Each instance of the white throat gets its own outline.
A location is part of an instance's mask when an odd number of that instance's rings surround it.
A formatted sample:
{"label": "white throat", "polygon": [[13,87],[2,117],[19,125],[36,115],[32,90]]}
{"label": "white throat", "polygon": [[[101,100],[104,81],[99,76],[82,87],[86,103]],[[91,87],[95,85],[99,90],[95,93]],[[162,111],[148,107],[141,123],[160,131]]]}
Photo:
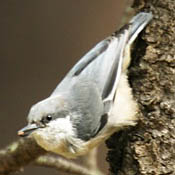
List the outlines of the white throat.
{"label": "white throat", "polygon": [[45,128],[41,128],[33,132],[32,135],[35,139],[38,144],[46,150],[49,151],[57,153],[69,158],[71,158],[75,157],[76,152],[83,143],[83,141],[79,139],[77,139],[76,134],[76,130],[74,129],[70,120],[70,116],[65,117],[67,118],[59,118],[50,122]]}

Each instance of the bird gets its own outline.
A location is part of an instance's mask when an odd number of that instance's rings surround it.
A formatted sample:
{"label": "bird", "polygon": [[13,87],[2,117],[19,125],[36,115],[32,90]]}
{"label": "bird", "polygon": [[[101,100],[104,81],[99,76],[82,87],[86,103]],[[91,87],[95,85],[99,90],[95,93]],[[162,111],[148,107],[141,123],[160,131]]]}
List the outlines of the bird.
{"label": "bird", "polygon": [[27,118],[28,122],[27,126],[18,131],[18,135],[24,137],[28,136],[33,137],[40,146],[46,150],[63,156],[69,159],[76,158],[87,153],[92,149],[110,137],[113,133],[130,126],[136,126],[138,118],[137,120],[138,105],[133,96],[132,89],[129,84],[127,74],[131,59],[131,49],[134,42],[138,35],[147,25],[153,17],[152,12],[139,12],[125,25],[122,28],[100,42],[94,47],[78,61],[57,86],[50,96],[43,100],[33,105],[30,110]]}

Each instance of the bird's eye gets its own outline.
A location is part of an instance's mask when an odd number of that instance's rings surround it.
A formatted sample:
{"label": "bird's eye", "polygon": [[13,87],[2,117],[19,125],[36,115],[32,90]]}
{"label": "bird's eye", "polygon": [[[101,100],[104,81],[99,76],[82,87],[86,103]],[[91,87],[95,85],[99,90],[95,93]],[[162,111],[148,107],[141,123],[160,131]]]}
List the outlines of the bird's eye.
{"label": "bird's eye", "polygon": [[47,115],[46,118],[47,121],[51,121],[52,120],[52,116],[51,115]]}
{"label": "bird's eye", "polygon": [[52,120],[52,116],[50,115],[48,115],[44,117],[41,119],[41,122],[44,126]]}

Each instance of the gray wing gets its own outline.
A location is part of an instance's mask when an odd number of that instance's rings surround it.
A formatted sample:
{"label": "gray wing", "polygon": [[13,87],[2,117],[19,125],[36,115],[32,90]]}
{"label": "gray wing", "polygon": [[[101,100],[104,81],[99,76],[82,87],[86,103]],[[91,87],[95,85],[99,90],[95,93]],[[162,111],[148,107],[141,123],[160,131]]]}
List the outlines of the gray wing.
{"label": "gray wing", "polygon": [[[77,119],[76,127],[78,132],[79,137],[85,139],[85,140],[95,136],[98,132],[105,124],[105,115],[109,112],[110,108],[110,104],[113,102],[122,71],[123,62],[125,58],[123,54],[126,47],[131,44],[130,40],[134,41],[138,34],[150,20],[152,15],[147,13],[140,13],[134,17],[129,25],[127,25],[114,35],[109,37],[98,44],[81,59],[69,72],[50,96],[54,96],[68,92],[67,95],[68,100],[76,110],[75,111],[79,108],[83,114],[84,117]],[[88,136],[83,136],[85,132]]]}
{"label": "gray wing", "polygon": [[115,36],[111,36],[106,39],[102,41],[98,44],[79,61],[70,71],[63,80],[57,87],[51,95],[55,95],[61,92],[71,86],[72,83],[79,83],[80,81],[89,82],[95,83],[96,87],[97,87],[102,98],[103,99],[104,99],[111,93],[114,86],[115,84],[115,89],[120,76],[122,65],[122,57],[125,45],[127,41],[128,33],[128,29],[124,29],[117,37]]}
{"label": "gray wing", "polygon": [[69,87],[71,88],[71,84],[78,83],[81,81],[86,81],[95,83],[101,95],[102,99],[106,99],[111,100],[114,98],[115,91],[117,87],[122,69],[122,65],[124,57],[123,56],[124,49],[125,49],[127,44],[131,44],[137,36],[143,29],[152,18],[152,14],[150,13],[141,12],[132,18],[129,25],[125,25],[119,32],[116,32],[114,36],[111,36],[104,40],[99,43],[83,57],[78,62],[69,72],[62,81],[56,88],[51,95],[56,95],[63,91]]}
{"label": "gray wing", "polygon": [[110,105],[105,104],[112,104],[115,92],[116,91],[122,68],[123,53],[127,39],[128,33],[128,29],[126,29],[117,37],[110,37],[100,43],[79,61],[72,69],[58,86],[52,95],[65,94],[64,97],[69,104],[69,108],[71,112],[74,112],[74,115],[71,115],[72,119],[73,125],[76,129],[77,136],[83,140],[88,140],[96,135],[105,125],[107,121],[107,114],[110,109]]}

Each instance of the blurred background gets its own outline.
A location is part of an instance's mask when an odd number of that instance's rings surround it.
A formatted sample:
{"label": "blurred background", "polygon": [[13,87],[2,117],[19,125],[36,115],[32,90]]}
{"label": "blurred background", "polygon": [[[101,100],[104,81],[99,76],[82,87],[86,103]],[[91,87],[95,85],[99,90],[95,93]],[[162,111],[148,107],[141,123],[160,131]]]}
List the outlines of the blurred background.
{"label": "blurred background", "polygon": [[[49,96],[59,82],[73,65],[91,48],[98,42],[106,37],[116,30],[124,11],[125,1],[119,0],[90,0],[54,0],[50,1],[46,0],[32,0],[28,1],[14,0],[1,0],[0,5],[0,81],[0,131],[0,149],[18,138],[16,132],[26,124],[26,117],[31,105]],[[56,170],[31,166],[27,166],[21,174],[25,175],[34,174],[39,174],[46,175],[50,174],[54,175],[59,174]],[[105,150],[104,146],[100,148],[100,158],[99,165],[105,172],[108,168],[105,162]]]}

